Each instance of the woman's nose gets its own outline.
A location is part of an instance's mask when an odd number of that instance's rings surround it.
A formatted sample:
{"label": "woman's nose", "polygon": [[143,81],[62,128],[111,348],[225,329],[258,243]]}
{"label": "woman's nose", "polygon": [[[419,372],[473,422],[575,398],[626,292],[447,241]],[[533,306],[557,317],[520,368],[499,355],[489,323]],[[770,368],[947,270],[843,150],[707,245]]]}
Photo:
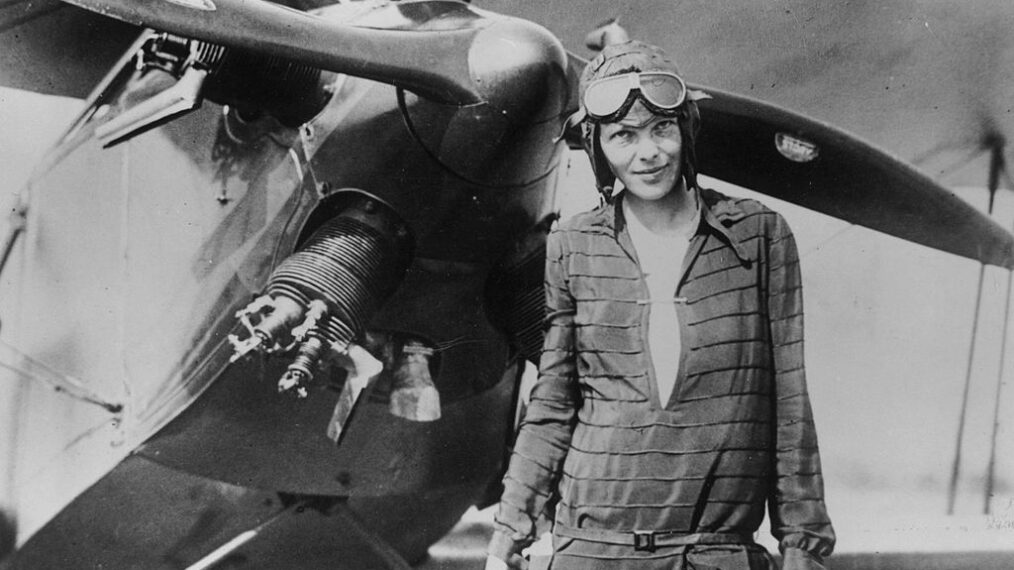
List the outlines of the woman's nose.
{"label": "woman's nose", "polygon": [[658,143],[651,137],[640,137],[636,149],[637,157],[642,160],[651,160],[657,157],[660,152],[661,152]]}

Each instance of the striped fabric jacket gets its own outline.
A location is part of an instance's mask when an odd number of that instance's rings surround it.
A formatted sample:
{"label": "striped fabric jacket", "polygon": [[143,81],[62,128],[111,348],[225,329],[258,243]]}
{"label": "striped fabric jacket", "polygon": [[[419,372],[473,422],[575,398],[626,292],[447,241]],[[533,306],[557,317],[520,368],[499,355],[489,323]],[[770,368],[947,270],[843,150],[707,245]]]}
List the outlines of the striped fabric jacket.
{"label": "striped fabric jacket", "polygon": [[598,532],[673,531],[680,533],[725,533],[753,537],[769,507],[773,533],[780,542],[787,568],[819,567],[820,559],[831,552],[835,538],[824,504],[820,460],[805,379],[801,280],[794,237],[783,218],[754,200],[734,199],[703,189],[701,224],[690,245],[675,293],[682,345],[677,383],[668,402],[660,402],[647,344],[648,293],[622,214],[621,199],[568,220],[548,237],[546,270],[547,330],[540,370],[506,476],[490,553],[505,560],[533,541],[536,520],[556,502],[554,533],[555,555],[616,563],[627,558],[638,569],[667,553],[600,541],[572,538]]}

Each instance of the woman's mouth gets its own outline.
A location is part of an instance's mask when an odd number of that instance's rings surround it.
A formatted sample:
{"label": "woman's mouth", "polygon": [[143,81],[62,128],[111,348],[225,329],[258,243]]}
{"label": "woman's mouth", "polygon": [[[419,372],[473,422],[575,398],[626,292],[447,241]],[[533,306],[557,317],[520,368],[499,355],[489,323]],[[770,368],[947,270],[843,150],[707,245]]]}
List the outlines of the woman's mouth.
{"label": "woman's mouth", "polygon": [[634,174],[640,176],[648,178],[654,177],[662,172],[666,169],[666,165],[662,165],[657,167],[653,168],[639,170],[634,172]]}

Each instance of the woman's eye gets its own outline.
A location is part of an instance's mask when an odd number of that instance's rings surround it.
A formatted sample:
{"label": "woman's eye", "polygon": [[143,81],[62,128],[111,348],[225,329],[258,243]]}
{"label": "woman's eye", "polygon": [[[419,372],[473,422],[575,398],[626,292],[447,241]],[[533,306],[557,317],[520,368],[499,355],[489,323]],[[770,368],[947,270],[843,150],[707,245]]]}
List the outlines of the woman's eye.
{"label": "woman's eye", "polygon": [[629,131],[622,130],[614,133],[610,136],[610,140],[616,143],[626,143],[630,142],[633,138],[633,133]]}
{"label": "woman's eye", "polygon": [[666,136],[670,136],[674,134],[678,131],[678,126],[676,122],[672,120],[665,120],[657,123],[654,128],[655,132],[659,135]]}

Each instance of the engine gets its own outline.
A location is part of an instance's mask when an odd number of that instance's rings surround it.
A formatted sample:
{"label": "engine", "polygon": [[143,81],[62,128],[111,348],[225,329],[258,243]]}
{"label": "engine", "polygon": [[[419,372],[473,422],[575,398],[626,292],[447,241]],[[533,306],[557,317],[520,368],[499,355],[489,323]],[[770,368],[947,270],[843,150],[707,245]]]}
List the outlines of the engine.
{"label": "engine", "polygon": [[322,365],[336,359],[370,368],[369,353],[358,349],[354,342],[363,332],[370,317],[401,283],[412,255],[414,240],[408,229],[391,208],[370,196],[350,192],[354,197],[345,201],[341,211],[319,227],[297,251],[283,261],[272,273],[263,294],[236,314],[245,331],[245,335],[230,335],[235,350],[233,360],[255,351],[270,354],[295,354],[279,383],[279,391],[293,391],[300,396],[306,396],[306,387]]}

